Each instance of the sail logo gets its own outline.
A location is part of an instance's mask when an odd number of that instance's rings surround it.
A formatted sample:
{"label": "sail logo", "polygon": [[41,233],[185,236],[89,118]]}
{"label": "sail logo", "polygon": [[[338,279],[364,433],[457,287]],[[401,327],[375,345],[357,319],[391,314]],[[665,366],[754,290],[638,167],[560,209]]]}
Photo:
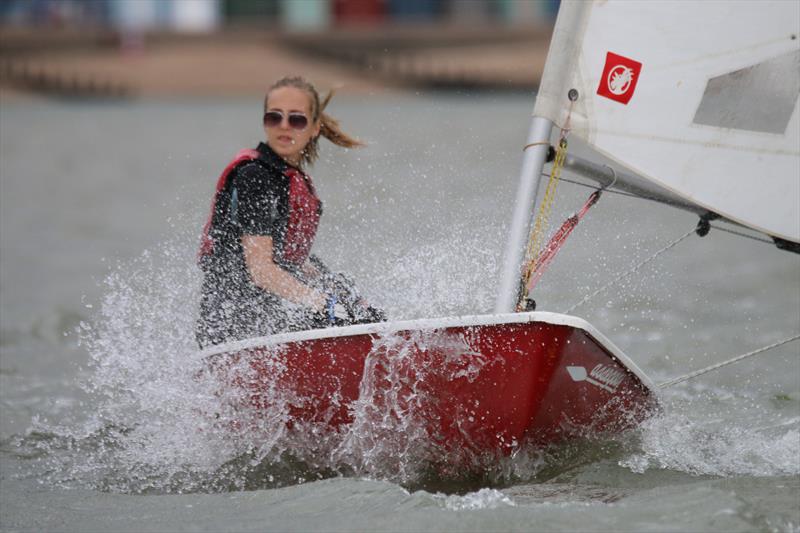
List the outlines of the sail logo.
{"label": "sail logo", "polygon": [[609,91],[615,95],[619,96],[627,92],[633,80],[633,70],[623,65],[617,65],[610,70],[607,80]]}
{"label": "sail logo", "polygon": [[642,63],[608,51],[604,68],[597,91],[597,94],[626,105],[633,96],[638,81],[642,66]]}
{"label": "sail logo", "polygon": [[593,385],[612,393],[616,392],[616,390],[625,377],[625,372],[618,368],[601,364],[597,364],[588,374],[583,366],[567,366],[566,369],[572,380],[576,382],[585,381]]}

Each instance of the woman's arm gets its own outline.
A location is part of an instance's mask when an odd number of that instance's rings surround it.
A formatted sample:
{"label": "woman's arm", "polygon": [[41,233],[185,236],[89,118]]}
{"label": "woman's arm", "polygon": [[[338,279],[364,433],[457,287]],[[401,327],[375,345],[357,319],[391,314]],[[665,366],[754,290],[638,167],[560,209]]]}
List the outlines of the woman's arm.
{"label": "woman's arm", "polygon": [[257,286],[292,302],[316,309],[324,309],[326,302],[326,296],[310,288],[302,283],[275,263],[273,259],[273,239],[269,236],[242,235],[242,244],[246,266],[253,281]]}
{"label": "woman's arm", "polygon": [[321,272],[311,261],[307,260],[304,264],[301,269],[307,280],[315,281],[319,280],[322,274]]}

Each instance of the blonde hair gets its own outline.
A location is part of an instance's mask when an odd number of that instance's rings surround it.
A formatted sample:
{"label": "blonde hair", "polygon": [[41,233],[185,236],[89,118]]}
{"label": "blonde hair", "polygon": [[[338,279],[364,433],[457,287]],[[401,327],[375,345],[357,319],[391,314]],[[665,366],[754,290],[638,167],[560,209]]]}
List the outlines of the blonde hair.
{"label": "blonde hair", "polygon": [[311,106],[311,123],[320,122],[320,134],[309,141],[302,153],[301,164],[313,164],[319,156],[319,137],[323,136],[336,145],[348,148],[365,146],[361,141],[343,132],[340,127],[339,121],[324,112],[334,93],[333,89],[321,101],[317,91],[313,85],[304,78],[299,76],[282,78],[269,87],[264,99],[264,112],[268,111],[268,100],[272,91],[282,87],[293,87],[304,91],[308,94]]}

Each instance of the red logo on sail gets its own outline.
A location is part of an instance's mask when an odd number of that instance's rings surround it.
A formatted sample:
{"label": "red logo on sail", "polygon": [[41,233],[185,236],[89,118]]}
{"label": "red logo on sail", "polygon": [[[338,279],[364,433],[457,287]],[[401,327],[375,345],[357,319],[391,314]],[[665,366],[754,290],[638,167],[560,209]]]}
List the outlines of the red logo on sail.
{"label": "red logo on sail", "polygon": [[618,102],[625,104],[629,102],[633,95],[638,80],[642,65],[640,62],[609,52],[608,51],[604,68],[597,91],[597,94]]}

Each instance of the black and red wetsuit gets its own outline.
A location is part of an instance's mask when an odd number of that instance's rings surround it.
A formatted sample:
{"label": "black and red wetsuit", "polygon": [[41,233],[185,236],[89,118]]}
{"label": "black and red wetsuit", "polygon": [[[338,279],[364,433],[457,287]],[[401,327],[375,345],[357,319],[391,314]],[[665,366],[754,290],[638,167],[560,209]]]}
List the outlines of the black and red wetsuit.
{"label": "black and red wetsuit", "polygon": [[241,239],[243,235],[270,236],[273,241],[273,261],[288,272],[298,276],[310,253],[322,208],[309,176],[288,164],[263,142],[254,150],[243,150],[228,166],[220,177],[210,216],[205,228],[198,260],[204,275],[197,334],[200,347],[246,338],[320,326],[313,322],[319,318],[308,309],[293,305],[254,284],[245,263]]}

